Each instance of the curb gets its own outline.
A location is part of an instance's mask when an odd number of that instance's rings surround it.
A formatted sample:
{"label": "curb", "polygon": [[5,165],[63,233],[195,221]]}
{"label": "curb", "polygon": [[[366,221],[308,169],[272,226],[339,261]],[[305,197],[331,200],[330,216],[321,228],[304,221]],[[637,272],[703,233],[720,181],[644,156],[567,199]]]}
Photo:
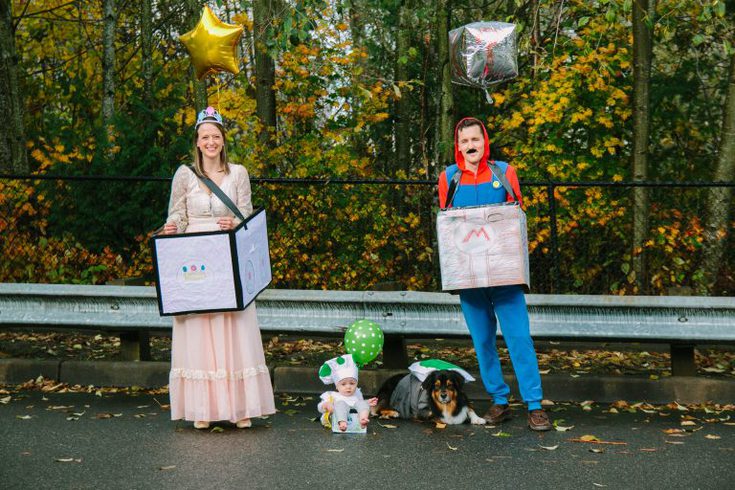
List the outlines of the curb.
{"label": "curb", "polygon": [[[618,400],[643,401],[654,404],[661,404],[675,401],[686,404],[696,404],[708,402],[724,404],[735,403],[735,380],[698,377],[669,377],[656,380],[642,377],[626,376],[580,376],[575,378],[564,375],[542,375],[544,398],[549,400],[579,402],[587,400],[603,403],[610,403]],[[170,366],[169,362],[117,361],[64,361],[21,359],[0,359],[0,384],[13,385],[22,383],[40,376],[73,385],[118,386],[138,386],[144,388],[160,387],[167,385]],[[310,394],[318,395],[328,389],[318,378],[318,367],[276,367],[270,369],[275,393]],[[376,394],[383,381],[396,374],[407,373],[407,370],[367,369],[360,372],[360,386],[365,394]],[[467,384],[465,390],[469,398],[475,401],[490,401],[477,374],[472,373],[479,381]],[[514,375],[505,375],[506,381],[510,386],[512,395],[518,396],[518,388]]]}

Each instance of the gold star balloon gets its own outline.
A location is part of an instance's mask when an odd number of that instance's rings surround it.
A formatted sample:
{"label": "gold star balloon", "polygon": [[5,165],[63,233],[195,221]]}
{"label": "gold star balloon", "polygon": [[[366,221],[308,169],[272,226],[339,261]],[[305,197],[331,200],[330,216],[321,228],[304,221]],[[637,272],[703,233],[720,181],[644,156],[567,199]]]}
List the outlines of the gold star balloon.
{"label": "gold star balloon", "polygon": [[200,20],[194,29],[180,36],[180,40],[186,47],[191,57],[196,73],[197,78],[201,80],[206,75],[220,71],[227,71],[237,75],[239,71],[237,56],[237,44],[244,28],[240,25],[223,23],[205,4]]}

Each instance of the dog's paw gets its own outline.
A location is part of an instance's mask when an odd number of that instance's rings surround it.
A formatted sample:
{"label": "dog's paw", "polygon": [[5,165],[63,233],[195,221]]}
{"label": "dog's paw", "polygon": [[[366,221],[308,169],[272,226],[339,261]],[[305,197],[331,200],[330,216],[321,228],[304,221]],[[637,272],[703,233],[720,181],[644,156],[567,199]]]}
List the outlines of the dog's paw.
{"label": "dog's paw", "polygon": [[470,418],[470,420],[471,424],[476,425],[484,425],[488,422],[485,419],[473,414]]}
{"label": "dog's paw", "polygon": [[379,418],[384,419],[399,418],[400,416],[399,412],[395,410],[381,410],[379,413]]}

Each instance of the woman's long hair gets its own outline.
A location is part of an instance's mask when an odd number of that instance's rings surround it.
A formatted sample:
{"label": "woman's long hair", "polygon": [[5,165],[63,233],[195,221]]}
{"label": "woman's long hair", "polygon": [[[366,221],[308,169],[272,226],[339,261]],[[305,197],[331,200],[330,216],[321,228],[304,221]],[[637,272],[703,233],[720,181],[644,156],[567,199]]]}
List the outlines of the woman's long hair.
{"label": "woman's long hair", "polygon": [[[202,162],[203,158],[201,151],[197,146],[198,138],[198,127],[194,134],[193,148],[194,160],[194,165],[195,173],[201,177],[207,176],[204,171]],[[226,149],[227,142],[224,128],[219,124],[214,121],[210,123],[217,127],[222,137],[222,148],[220,154],[220,164],[223,169],[225,174],[229,174],[230,171],[228,161]]]}

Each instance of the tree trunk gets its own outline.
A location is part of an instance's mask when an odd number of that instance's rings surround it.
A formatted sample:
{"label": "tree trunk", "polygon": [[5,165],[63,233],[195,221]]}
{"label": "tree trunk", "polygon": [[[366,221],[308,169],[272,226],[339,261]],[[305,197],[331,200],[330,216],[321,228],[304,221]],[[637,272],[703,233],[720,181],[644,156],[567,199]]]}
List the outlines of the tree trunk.
{"label": "tree trunk", "polygon": [[[699,294],[716,294],[715,286],[719,270],[722,263],[729,231],[730,213],[733,204],[732,195],[732,188],[722,187],[715,187],[709,191],[708,200],[707,221],[705,226],[703,259],[701,268],[702,276],[698,289]],[[730,57],[730,66],[727,91],[724,108],[718,160],[713,179],[716,182],[731,182],[735,177],[735,53]]]}
{"label": "tree trunk", "polygon": [[[645,181],[648,176],[648,146],[650,130],[650,75],[651,71],[653,19],[655,10],[655,0],[637,0],[633,5],[633,71],[634,75],[633,86],[634,112],[633,145],[633,181]],[[648,237],[649,219],[649,197],[647,187],[634,187],[633,241],[631,254],[633,263],[633,270],[637,292],[644,293],[647,282],[644,243]]]}
{"label": "tree trunk", "polygon": [[11,0],[0,0],[0,114],[6,115],[5,120],[0,126],[0,173],[19,173],[24,174],[29,172],[28,158],[25,146],[26,142],[23,121],[23,106],[21,101],[17,73],[18,58],[15,46],[14,31],[12,19]]}
{"label": "tree trunk", "polygon": [[365,41],[365,18],[368,14],[367,7],[361,4],[360,0],[347,0],[348,11],[350,31],[352,40],[353,46],[363,48]]}
{"label": "tree trunk", "polygon": [[116,58],[114,43],[115,39],[116,21],[115,0],[104,0],[103,7],[104,11],[103,16],[103,81],[102,108],[102,122],[105,129],[106,140],[105,145],[109,147],[113,138],[113,119],[115,108],[114,102],[115,94],[115,68]]}
{"label": "tree trunk", "polygon": [[540,29],[539,0],[530,0],[530,11],[532,20],[531,37],[531,48],[533,55],[532,77],[535,78],[541,58],[540,53]]}
{"label": "tree trunk", "polygon": [[[192,81],[192,88],[194,100],[195,110],[197,114],[208,106],[208,99],[206,79],[201,81],[196,78],[196,74],[192,64],[190,64],[190,78]],[[202,3],[197,0],[189,0],[187,4],[187,15],[188,13],[187,31],[192,29],[196,26],[200,19],[202,11]]]}
{"label": "tree trunk", "polygon": [[[395,155],[393,171],[401,169],[407,176],[410,168],[411,158],[411,108],[407,87],[400,89],[401,94],[396,102],[395,107],[394,132],[395,150]],[[395,83],[409,81],[409,49],[411,45],[412,15],[413,6],[411,0],[403,0],[399,8],[399,18],[396,35],[396,50]]]}
{"label": "tree trunk", "polygon": [[267,30],[270,24],[275,25],[276,17],[276,0],[253,0],[254,37],[256,86],[256,112],[263,127],[259,136],[260,141],[264,143],[271,141],[275,133],[277,121],[275,92],[273,88],[275,83],[275,64],[273,59],[267,51]]}
{"label": "tree trunk", "polygon": [[142,0],[141,5],[141,51],[142,67],[143,89],[143,97],[150,110],[153,102],[152,91],[153,72],[152,65],[152,0]]}
{"label": "tree trunk", "polygon": [[442,171],[444,166],[453,162],[454,158],[453,144],[454,108],[450,64],[449,43],[448,39],[451,15],[451,0],[438,0],[436,7],[436,33],[438,73],[441,81],[437,106],[437,121],[434,152],[438,172]]}

